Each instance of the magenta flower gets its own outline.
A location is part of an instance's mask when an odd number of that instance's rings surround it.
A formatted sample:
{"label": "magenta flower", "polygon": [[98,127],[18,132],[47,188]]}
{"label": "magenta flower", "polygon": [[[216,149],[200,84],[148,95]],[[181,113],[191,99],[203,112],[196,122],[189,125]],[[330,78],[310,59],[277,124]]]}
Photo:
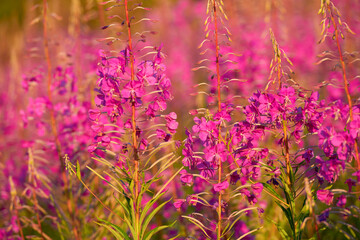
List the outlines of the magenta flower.
{"label": "magenta flower", "polygon": [[234,185],[240,180],[240,176],[236,171],[234,172],[230,175],[230,182],[233,186]]}
{"label": "magenta flower", "polygon": [[95,121],[97,121],[99,118],[101,114],[101,111],[97,109],[90,109],[88,113],[89,113],[89,116],[90,120]]}
{"label": "magenta flower", "polygon": [[111,141],[110,137],[106,135],[104,135],[101,139],[101,141],[103,145],[104,147],[105,145],[105,147],[109,145]]}
{"label": "magenta flower", "polygon": [[355,186],[356,186],[356,181],[352,179],[348,179],[344,182],[348,185],[348,189],[350,189],[347,191],[351,192],[352,191],[352,187]]}
{"label": "magenta flower", "polygon": [[155,85],[157,81],[155,77],[156,76],[156,72],[154,70],[153,62],[149,61],[146,61],[144,62],[138,66],[138,70],[137,77],[141,82],[147,81],[148,85]]}
{"label": "magenta flower", "polygon": [[198,201],[198,197],[195,195],[191,195],[187,197],[186,200],[189,205],[196,206]]}
{"label": "magenta flower", "polygon": [[317,193],[317,198],[322,202],[328,205],[332,204],[334,196],[334,195],[331,191],[327,190],[318,190]]}
{"label": "magenta flower", "polygon": [[184,169],[180,171],[180,176],[181,174],[180,178],[182,183],[187,185],[190,186],[193,184],[193,175],[188,173],[186,173],[188,172]]}
{"label": "magenta flower", "polygon": [[182,161],[183,165],[187,167],[189,167],[189,169],[193,169],[192,168],[197,162],[194,155],[192,147],[192,145],[188,143],[185,143],[184,147],[182,151],[182,153],[184,157]]}
{"label": "magenta flower", "polygon": [[178,128],[179,123],[176,121],[177,117],[176,113],[172,112],[168,114],[165,118],[167,123],[166,122],[166,126],[168,130],[171,134],[174,134],[175,133],[177,128]]}
{"label": "magenta flower", "polygon": [[91,144],[93,145],[89,145],[87,149],[89,153],[93,153],[97,148],[97,144]]}
{"label": "magenta flower", "polygon": [[166,142],[170,140],[171,136],[171,135],[167,133],[162,129],[156,129],[156,133],[158,138],[161,139],[162,139]]}
{"label": "magenta flower", "polygon": [[194,133],[198,133],[199,134],[199,138],[203,141],[206,141],[208,134],[207,126],[206,121],[206,119],[202,117],[201,120],[199,118],[195,117],[194,120],[194,122],[197,124],[193,126],[192,129]]}
{"label": "magenta flower", "polygon": [[228,181],[224,181],[224,182],[216,184],[214,184],[214,191],[219,192],[220,192],[228,188],[229,187],[229,183]]}
{"label": "magenta flower", "polygon": [[145,91],[144,91],[142,83],[139,81],[129,81],[131,82],[127,83],[121,91],[121,97],[126,101],[134,98],[135,101],[135,98],[137,102],[140,103],[140,98],[144,95]]}
{"label": "magenta flower", "polygon": [[256,197],[259,197],[260,196],[263,189],[263,187],[262,183],[256,183],[251,186],[253,192]]}
{"label": "magenta flower", "polygon": [[196,166],[199,171],[200,171],[200,175],[205,178],[208,179],[214,176],[215,172],[213,166],[209,163],[205,161],[203,161],[203,162],[199,164]]}
{"label": "magenta flower", "polygon": [[258,202],[258,200],[254,194],[251,194],[251,195],[247,197],[249,204],[252,205]]}
{"label": "magenta flower", "polygon": [[139,147],[139,150],[144,151],[148,145],[148,140],[144,138],[142,139],[141,139]]}
{"label": "magenta flower", "polygon": [[345,195],[341,195],[337,200],[337,206],[338,206],[342,208],[344,208],[346,204],[347,200]]}
{"label": "magenta flower", "polygon": [[355,119],[350,123],[350,127],[349,131],[352,138],[355,139],[359,137],[360,137],[360,119],[356,119],[355,121]]}
{"label": "magenta flower", "polygon": [[174,203],[174,207],[177,209],[180,209],[186,201],[185,199],[176,199]]}
{"label": "magenta flower", "polygon": [[305,159],[307,163],[310,163],[310,161],[314,156],[313,150],[311,149],[307,149],[304,154],[302,154],[303,159]]}

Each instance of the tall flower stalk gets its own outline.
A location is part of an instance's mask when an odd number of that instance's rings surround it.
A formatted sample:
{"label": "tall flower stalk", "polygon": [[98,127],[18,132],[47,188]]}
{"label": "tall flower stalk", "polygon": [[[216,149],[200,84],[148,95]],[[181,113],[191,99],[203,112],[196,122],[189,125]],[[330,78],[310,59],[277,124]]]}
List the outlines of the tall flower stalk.
{"label": "tall flower stalk", "polygon": [[[245,207],[238,209],[235,197],[241,195],[238,190],[252,186],[244,184],[252,178],[258,180],[257,161],[249,162],[244,161],[248,152],[252,151],[251,141],[255,138],[247,139],[243,136],[256,129],[246,129],[245,123],[239,122],[232,118],[236,108],[232,101],[236,96],[236,89],[230,87],[239,81],[233,71],[234,62],[229,56],[234,55],[229,47],[223,46],[231,40],[231,34],[224,24],[224,19],[228,19],[223,10],[223,2],[209,0],[207,7],[208,16],[205,22],[205,39],[198,48],[207,47],[201,54],[206,57],[199,62],[200,66],[194,69],[207,69],[210,73],[209,81],[197,84],[197,87],[203,88],[203,86],[209,87],[208,92],[200,91],[196,94],[204,94],[208,96],[204,107],[191,111],[191,114],[197,115],[194,119],[195,124],[190,131],[186,130],[187,138],[184,143],[183,156],[183,163],[188,169],[180,172],[182,183],[193,187],[194,193],[185,200],[178,199],[175,204],[178,209],[185,205],[196,206],[197,211],[190,216],[182,215],[197,227],[198,231],[193,237],[204,237],[208,239],[228,239],[232,237],[240,238],[246,236],[239,232],[235,233],[241,217],[245,211],[257,209],[256,207]],[[253,185],[252,191],[247,191],[250,204],[254,204],[262,191],[262,185],[258,183]],[[236,185],[241,176],[243,186],[230,190],[230,183]],[[210,211],[205,210],[213,207],[217,221],[213,223]],[[220,18],[223,25],[219,26]],[[210,64],[205,65],[206,61]]]}
{"label": "tall flower stalk", "polygon": [[[217,1],[213,0],[213,16],[215,35],[214,34],[215,42],[215,56],[216,67],[217,89],[217,96],[218,112],[221,112],[221,85],[220,68],[219,51],[220,49],[218,37],[218,29],[217,8]],[[222,191],[219,192],[218,201],[218,210],[217,208],[218,214],[217,236],[217,239],[221,239],[221,235],[222,231],[221,227],[222,223]],[[222,180],[222,160],[220,157],[218,160],[218,184],[221,184]],[[221,126],[219,126],[219,132],[221,132]]]}
{"label": "tall flower stalk", "polygon": [[[110,186],[120,195],[115,197],[122,210],[122,223],[118,226],[104,219],[100,219],[98,224],[107,228],[115,235],[126,239],[130,239],[126,232],[130,230],[132,240],[148,239],[170,225],[159,225],[154,229],[148,231],[148,226],[157,213],[164,207],[169,200],[162,202],[158,201],[164,197],[169,184],[181,170],[181,168],[166,180],[162,178],[169,167],[179,159],[171,150],[175,142],[172,137],[178,126],[176,113],[162,114],[166,109],[168,100],[173,99],[170,93],[171,81],[166,77],[161,48],[145,46],[138,42],[136,51],[134,48],[130,13],[137,9],[142,9],[141,4],[134,8],[129,8],[129,4],[126,0],[123,7],[128,37],[126,47],[115,56],[108,52],[101,51],[101,59],[98,70],[98,86],[95,101],[98,109],[89,110],[89,116],[92,122],[95,135],[93,143],[88,149],[93,155],[94,160],[112,168],[113,175],[107,173],[111,179]],[[162,180],[164,185],[160,188],[154,190],[154,183]],[[88,168],[102,179],[106,178],[94,169]],[[135,53],[145,50],[144,56],[135,56]],[[148,179],[148,172],[152,171],[152,176]],[[119,5],[112,5],[113,8]]]}
{"label": "tall flower stalk", "polygon": [[66,204],[69,215],[70,214],[72,221],[72,229],[76,240],[81,239],[81,237],[76,226],[79,226],[75,218],[74,206],[72,200],[72,191],[70,188],[68,180],[66,175],[65,168],[65,164],[63,160],[62,153],[61,144],[59,138],[57,127],[57,122],[55,116],[53,100],[52,91],[53,91],[52,86],[53,88],[52,77],[52,70],[53,72],[52,66],[49,48],[48,35],[48,4],[47,0],[43,0],[43,38],[44,50],[47,67],[47,91],[48,99],[50,106],[49,110],[50,114],[50,123],[53,136],[55,139],[55,144],[58,157],[60,165],[59,169],[64,186],[64,194],[66,198],[67,204]]}
{"label": "tall flower stalk", "polygon": [[[137,131],[136,120],[135,113],[136,115],[135,102],[136,97],[134,91],[132,92],[131,113],[132,136],[133,150],[134,171],[135,191],[135,202],[137,202],[139,191],[139,159],[137,146],[138,146],[136,133]],[[129,18],[128,4],[128,0],[125,0],[124,5],[125,7],[126,23],[128,31],[128,46],[130,58],[130,67],[131,71],[130,76],[131,84],[134,85],[135,78],[134,65],[134,55],[132,43],[131,28],[131,24]],[[140,211],[139,207],[136,203],[135,216],[135,222],[136,226],[138,224]]]}
{"label": "tall flower stalk", "polygon": [[[348,104],[349,108],[349,127],[354,120],[353,105],[353,101],[349,89],[349,84],[344,56],[341,45],[341,39],[345,38],[344,34],[347,32],[353,34],[355,34],[349,27],[345,22],[342,22],[340,12],[330,0],[321,0],[321,6],[318,14],[323,14],[322,27],[323,25],[322,34],[322,38],[320,41],[320,43],[324,41],[331,33],[328,32],[331,27],[333,31],[332,34],[332,38],[336,43],[337,51],[342,73],[344,89]],[[355,139],[354,142],[355,158],[358,170],[360,171],[360,158],[357,139]]]}

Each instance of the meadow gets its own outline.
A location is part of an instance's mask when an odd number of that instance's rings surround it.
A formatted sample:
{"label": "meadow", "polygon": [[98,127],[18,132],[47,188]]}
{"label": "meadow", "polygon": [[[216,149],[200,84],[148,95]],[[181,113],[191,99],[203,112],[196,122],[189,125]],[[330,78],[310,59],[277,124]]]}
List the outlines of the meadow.
{"label": "meadow", "polygon": [[355,0],[143,0],[5,0],[0,2],[0,158],[0,239],[113,240],[164,240],[241,240],[360,239],[360,2]]}

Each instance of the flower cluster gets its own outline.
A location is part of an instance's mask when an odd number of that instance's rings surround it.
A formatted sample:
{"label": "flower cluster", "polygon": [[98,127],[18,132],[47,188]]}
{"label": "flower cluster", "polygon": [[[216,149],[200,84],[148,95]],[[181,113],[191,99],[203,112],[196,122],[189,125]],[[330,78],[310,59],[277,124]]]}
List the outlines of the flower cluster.
{"label": "flower cluster", "polygon": [[[170,93],[171,83],[165,73],[166,67],[164,66],[160,47],[152,60],[136,61],[133,63],[136,67],[135,79],[131,79],[131,74],[130,53],[128,47],[126,49],[120,52],[118,56],[107,56],[104,51],[100,51],[100,61],[98,69],[98,77],[95,102],[98,108],[89,110],[89,117],[92,122],[92,129],[96,134],[93,140],[93,144],[89,146],[88,150],[91,154],[98,148],[118,148],[115,146],[120,144],[122,150],[126,149],[126,141],[123,137],[127,129],[129,130],[133,128],[133,124],[136,124],[136,136],[139,140],[138,150],[145,150],[149,144],[148,133],[145,128],[150,126],[149,121],[160,125],[154,130],[159,141],[169,141],[176,130],[178,126],[176,113],[172,112],[167,115],[161,115],[167,108],[167,101],[173,99]],[[133,106],[136,110],[135,117],[135,122],[132,121],[131,110]],[[160,124],[159,117],[164,120],[165,124]],[[119,138],[123,141],[118,142]],[[111,143],[118,143],[114,145]]]}

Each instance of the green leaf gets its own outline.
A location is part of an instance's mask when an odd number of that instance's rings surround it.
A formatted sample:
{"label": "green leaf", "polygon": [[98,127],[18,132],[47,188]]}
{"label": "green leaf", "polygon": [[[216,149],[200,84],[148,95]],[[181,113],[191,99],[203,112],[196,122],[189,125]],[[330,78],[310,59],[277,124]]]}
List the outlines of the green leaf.
{"label": "green leaf", "polygon": [[184,167],[181,167],[169,180],[165,183],[163,187],[159,190],[155,196],[155,197],[161,193],[167,186],[177,175],[180,171],[184,169]]}
{"label": "green leaf", "polygon": [[81,180],[81,178],[80,165],[78,161],[77,160],[76,172],[76,176],[79,177],[77,178]]}
{"label": "green leaf", "polygon": [[199,227],[208,239],[211,239],[209,235],[207,233],[205,229],[205,226],[198,220],[192,217],[182,215],[184,216],[181,216],[187,219],[194,224]]}
{"label": "green leaf", "polygon": [[286,208],[279,204],[278,205],[282,210],[285,214],[285,215],[287,218],[291,228],[295,236],[295,225],[291,210],[289,209],[291,208]]}
{"label": "green leaf", "polygon": [[133,231],[134,235],[134,239],[137,235],[138,237],[139,231],[139,225],[136,225],[137,221],[136,223],[136,216],[134,203],[132,198],[129,198],[128,204],[129,204],[128,206],[131,212],[131,218],[132,222],[131,220],[132,225],[128,227],[132,227],[134,232]]}
{"label": "green leaf", "polygon": [[141,237],[144,236],[145,233],[148,225],[152,219],[157,213],[160,209],[164,207],[164,205],[168,203],[171,199],[167,200],[169,201],[166,201],[158,206],[157,208],[152,211],[141,225],[141,235],[140,235]]}
{"label": "green leaf", "polygon": [[257,207],[249,207],[251,208],[247,208],[237,211],[233,212],[229,217],[230,220],[232,218],[238,216],[232,223],[228,229],[227,228],[228,226],[225,227],[222,233],[223,236],[226,235],[227,232],[231,230],[236,223],[237,222],[239,221],[242,216],[242,213],[244,213],[248,211],[257,209]]}
{"label": "green leaf", "polygon": [[309,206],[307,205],[306,204],[306,199],[305,197],[303,204],[300,214],[298,215],[296,221],[300,223],[299,226],[299,228],[302,222],[303,222],[305,218],[309,216],[310,212]]}
{"label": "green leaf", "polygon": [[94,170],[88,166],[86,167],[101,179],[109,184],[109,186],[110,186],[116,191],[119,193],[121,193],[114,185],[98,173]]}
{"label": "green leaf", "polygon": [[95,223],[106,228],[116,237],[116,239],[124,240],[123,239],[127,240],[131,240],[126,232],[119,227],[113,224],[101,219],[97,219],[100,221],[105,223],[101,223],[97,222]]}
{"label": "green leaf", "polygon": [[282,198],[274,189],[271,185],[265,182],[261,182],[264,187],[270,192],[274,195],[281,200],[282,200]]}
{"label": "green leaf", "polygon": [[240,240],[249,235],[263,228],[264,227],[261,227],[257,228],[244,234],[238,238],[236,239],[239,240]]}
{"label": "green leaf", "polygon": [[128,208],[128,206],[127,206],[117,198],[114,196],[115,200],[120,204],[122,208],[125,212],[125,216],[123,217],[130,217],[131,219],[131,214]]}
{"label": "green leaf", "polygon": [[140,218],[139,222],[142,223],[145,218],[148,214],[149,209],[153,206],[158,199],[166,193],[163,193],[157,196],[158,197],[153,197],[150,201],[146,203],[145,207],[144,207],[142,212]]}
{"label": "green leaf", "polygon": [[284,240],[292,240],[284,228],[281,227],[280,224],[279,224],[272,220],[267,218],[267,220],[271,221],[277,228],[279,232],[279,233]]}
{"label": "green leaf", "polygon": [[173,224],[167,225],[159,226],[155,228],[150,231],[144,236],[144,240],[150,240],[153,235],[162,230],[173,226],[174,225],[176,221],[172,223]]}

